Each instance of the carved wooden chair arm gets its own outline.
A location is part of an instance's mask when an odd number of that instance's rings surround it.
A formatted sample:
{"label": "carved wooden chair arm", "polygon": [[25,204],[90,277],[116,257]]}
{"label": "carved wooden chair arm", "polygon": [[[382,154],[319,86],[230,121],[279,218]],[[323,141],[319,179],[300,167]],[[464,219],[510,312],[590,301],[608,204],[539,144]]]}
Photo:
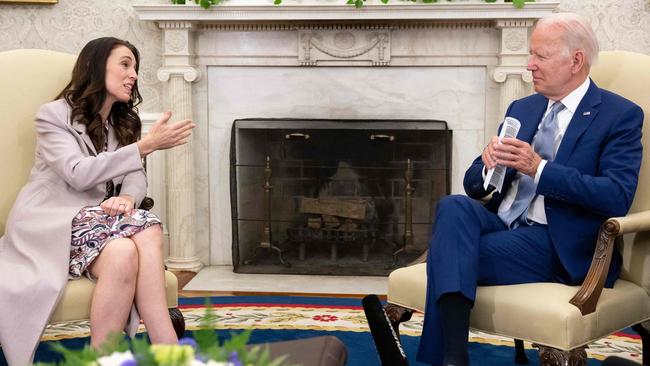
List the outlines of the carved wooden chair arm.
{"label": "carved wooden chair arm", "polygon": [[643,211],[636,213],[630,214],[624,217],[611,218],[602,225],[598,234],[595,250],[591,265],[586,277],[579,290],[569,302],[576,306],[581,312],[583,316],[594,312],[600,295],[603,289],[610,265],[616,237],[624,234],[650,230],[650,211]]}
{"label": "carved wooden chair arm", "polygon": [[154,206],[154,200],[150,197],[144,197],[139,207],[141,209],[147,210],[147,211],[151,210]]}

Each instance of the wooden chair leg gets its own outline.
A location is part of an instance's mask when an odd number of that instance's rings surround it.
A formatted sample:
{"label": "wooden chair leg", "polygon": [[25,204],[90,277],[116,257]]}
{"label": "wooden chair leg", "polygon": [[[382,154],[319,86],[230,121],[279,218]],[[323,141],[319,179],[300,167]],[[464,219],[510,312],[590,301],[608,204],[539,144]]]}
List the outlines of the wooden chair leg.
{"label": "wooden chair leg", "polygon": [[179,339],[183,337],[185,332],[185,321],[181,311],[177,308],[169,308],[168,311],[176,334]]}
{"label": "wooden chair leg", "polygon": [[524,365],[529,364],[529,360],[525,352],[524,344],[523,340],[517,339],[514,340],[515,346],[515,363],[520,365]]}
{"label": "wooden chair leg", "polygon": [[394,330],[398,338],[400,337],[399,331],[399,327],[400,323],[406,321],[410,320],[413,313],[413,311],[411,310],[394,304],[388,303],[385,308],[385,311]]}
{"label": "wooden chair leg", "polygon": [[567,351],[541,345],[533,344],[533,346],[539,348],[539,358],[541,366],[586,366],[587,355],[585,350],[587,346],[580,347]]}
{"label": "wooden chair leg", "polygon": [[637,333],[638,333],[641,338],[642,342],[642,365],[650,365],[650,332],[643,327],[642,323],[639,323],[631,327]]}

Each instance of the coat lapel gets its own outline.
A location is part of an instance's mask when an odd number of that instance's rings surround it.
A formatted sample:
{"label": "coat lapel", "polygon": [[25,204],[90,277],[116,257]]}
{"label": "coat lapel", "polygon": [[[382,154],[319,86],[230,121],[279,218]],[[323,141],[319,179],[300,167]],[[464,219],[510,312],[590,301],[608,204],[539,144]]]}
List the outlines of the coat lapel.
{"label": "coat lapel", "polygon": [[579,104],[569,124],[560,144],[554,161],[562,164],[567,162],[577,142],[581,136],[587,129],[594,119],[598,112],[597,106],[601,103],[601,98],[599,89],[592,80],[589,87],[589,89]]}
{"label": "coat lapel", "polygon": [[532,140],[536,133],[539,125],[547,108],[548,104],[548,100],[544,99],[545,103],[540,103],[533,108],[532,108],[529,120],[523,121],[518,134],[517,137],[520,140],[525,141],[530,144],[532,144]]}
{"label": "coat lapel", "polygon": [[77,132],[89,150],[93,155],[97,155],[94,145],[88,134],[86,132],[86,125],[82,124],[75,120],[76,121],[73,121],[71,125],[73,129]]}
{"label": "coat lapel", "polygon": [[118,141],[115,132],[115,130],[112,124],[109,124],[108,135],[107,151],[114,151],[116,150],[118,145]]}

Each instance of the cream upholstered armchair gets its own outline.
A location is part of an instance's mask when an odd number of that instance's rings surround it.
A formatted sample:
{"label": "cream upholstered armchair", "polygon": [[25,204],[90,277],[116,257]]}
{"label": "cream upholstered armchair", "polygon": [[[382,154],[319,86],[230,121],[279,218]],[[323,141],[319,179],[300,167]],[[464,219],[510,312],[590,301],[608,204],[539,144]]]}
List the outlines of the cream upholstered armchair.
{"label": "cream upholstered armchair", "polygon": [[[4,176],[0,181],[0,236],[5,232],[5,224],[10,210],[19,191],[26,181],[34,161],[35,141],[34,115],[40,105],[53,100],[69,81],[76,56],[68,54],[44,50],[24,49],[0,52],[0,83],[3,87],[0,93],[0,110],[2,114],[0,121],[0,164]],[[50,319],[50,323],[90,319],[90,304],[95,284],[83,276],[80,280],[68,281],[63,297]],[[179,337],[183,334],[185,327],[183,316],[178,309],[178,284],[176,276],[167,270],[165,274],[167,302],[174,327]],[[153,200],[147,199],[149,207],[153,206]]]}
{"label": "cream upholstered armchair", "polygon": [[[471,314],[471,328],[516,339],[518,363],[527,361],[523,352],[523,340],[529,341],[539,348],[540,364],[545,365],[586,365],[585,345],[631,325],[641,335],[643,343],[643,365],[650,364],[650,355],[647,350],[650,345],[649,333],[641,324],[650,318],[650,122],[650,56],[630,52],[612,51],[600,53],[598,63],[592,68],[591,76],[597,85],[626,97],[642,107],[645,114],[642,143],[645,147],[637,191],[629,214],[624,217],[610,218],[601,227],[590,270],[582,286],[569,286],[552,283],[539,283],[504,286],[484,286],[478,288],[474,307]],[[424,312],[426,291],[426,264],[422,263],[394,270],[389,276],[387,313],[396,330],[401,321],[408,320],[412,311]],[[613,250],[620,250],[623,256],[623,270],[613,289],[603,289]]]}

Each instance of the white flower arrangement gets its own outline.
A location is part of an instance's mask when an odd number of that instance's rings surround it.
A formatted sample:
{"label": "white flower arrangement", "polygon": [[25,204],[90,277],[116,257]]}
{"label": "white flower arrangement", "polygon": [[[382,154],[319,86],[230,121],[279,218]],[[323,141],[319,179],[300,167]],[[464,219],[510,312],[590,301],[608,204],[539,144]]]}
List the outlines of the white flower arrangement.
{"label": "white flower arrangement", "polygon": [[[190,338],[183,338],[180,345],[152,345],[150,349],[157,364],[163,364],[185,366],[237,366],[242,364],[237,360],[223,362],[211,360],[203,361],[195,357],[194,348],[190,345],[181,343],[189,343]],[[129,350],[122,352],[114,352],[110,355],[99,357],[94,364],[97,366],[134,366],[138,365],[136,356]]]}

